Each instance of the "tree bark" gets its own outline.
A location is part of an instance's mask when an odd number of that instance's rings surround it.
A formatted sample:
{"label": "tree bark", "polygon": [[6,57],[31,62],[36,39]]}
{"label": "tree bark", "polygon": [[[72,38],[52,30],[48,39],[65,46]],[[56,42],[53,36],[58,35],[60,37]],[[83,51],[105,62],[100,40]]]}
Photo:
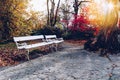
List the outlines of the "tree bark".
{"label": "tree bark", "polygon": [[59,0],[57,6],[56,13],[55,14],[54,21],[53,25],[55,25],[57,21],[57,16],[59,8],[60,2],[60,0]]}
{"label": "tree bark", "polygon": [[62,0],[59,0],[57,6],[56,11],[55,8],[55,1],[54,0],[50,0],[51,6],[50,12],[49,9],[49,0],[47,0],[47,10],[48,14],[47,21],[47,25],[51,27],[54,27],[57,21],[57,16],[59,8],[60,2]]}
{"label": "tree bark", "polygon": [[47,23],[48,27],[50,24],[50,18],[49,13],[50,15],[49,10],[49,0],[47,0],[47,13],[48,11]]}

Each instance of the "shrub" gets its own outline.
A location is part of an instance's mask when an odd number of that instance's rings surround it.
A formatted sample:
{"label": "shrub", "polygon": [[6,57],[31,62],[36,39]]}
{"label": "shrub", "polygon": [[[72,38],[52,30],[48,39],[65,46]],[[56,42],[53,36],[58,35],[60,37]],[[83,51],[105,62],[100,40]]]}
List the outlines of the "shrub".
{"label": "shrub", "polygon": [[46,26],[41,29],[34,31],[33,30],[31,35],[56,35],[58,37],[62,37],[63,31],[63,30],[57,27],[48,27]]}

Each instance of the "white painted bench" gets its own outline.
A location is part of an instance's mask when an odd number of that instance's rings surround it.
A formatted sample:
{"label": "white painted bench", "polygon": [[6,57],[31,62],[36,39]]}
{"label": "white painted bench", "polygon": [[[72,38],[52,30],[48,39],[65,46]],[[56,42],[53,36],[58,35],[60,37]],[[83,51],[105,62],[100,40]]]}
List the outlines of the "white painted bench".
{"label": "white painted bench", "polygon": [[[44,40],[44,36],[42,35],[39,35],[35,36],[29,36],[17,37],[13,37],[14,40],[16,44],[18,49],[23,49],[27,50],[28,54],[27,52],[27,57],[29,61],[29,50],[32,48],[40,47],[41,46],[45,46],[51,44],[52,44],[52,42],[48,42]],[[29,44],[26,42],[33,41],[34,40],[38,40],[37,43],[29,43]]]}
{"label": "white painted bench", "polygon": [[[38,35],[36,36],[29,36],[17,37],[13,37],[14,40],[18,49],[23,49],[27,50],[27,55],[26,55],[29,61],[29,50],[32,48],[36,48],[37,47],[49,45],[50,48],[51,46],[51,44],[56,44],[56,50],[57,48],[57,44],[58,44],[64,41],[62,38],[57,38],[56,35],[45,35],[45,39],[43,35]],[[38,40],[37,43],[30,43],[28,44],[29,41],[35,41],[33,40]]]}
{"label": "white painted bench", "polygon": [[45,39],[47,42],[51,42],[56,45],[55,46],[56,52],[57,50],[58,44],[62,43],[63,42],[64,42],[63,38],[57,38],[57,36],[55,35],[45,35]]}

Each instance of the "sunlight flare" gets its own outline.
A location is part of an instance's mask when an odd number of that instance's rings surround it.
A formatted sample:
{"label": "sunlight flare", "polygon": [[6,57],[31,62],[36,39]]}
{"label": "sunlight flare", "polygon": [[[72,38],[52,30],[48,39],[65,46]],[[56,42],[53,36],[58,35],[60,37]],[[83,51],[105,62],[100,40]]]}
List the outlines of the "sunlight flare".
{"label": "sunlight flare", "polygon": [[111,3],[109,3],[108,6],[111,11],[114,7],[115,6]]}
{"label": "sunlight flare", "polygon": [[93,20],[91,21],[98,25],[102,28],[115,27],[115,25],[116,25],[118,21],[117,22],[118,18],[118,10],[119,12],[118,7],[118,0],[93,0],[91,4],[90,2],[89,9],[89,14],[90,12],[89,17],[89,19]]}

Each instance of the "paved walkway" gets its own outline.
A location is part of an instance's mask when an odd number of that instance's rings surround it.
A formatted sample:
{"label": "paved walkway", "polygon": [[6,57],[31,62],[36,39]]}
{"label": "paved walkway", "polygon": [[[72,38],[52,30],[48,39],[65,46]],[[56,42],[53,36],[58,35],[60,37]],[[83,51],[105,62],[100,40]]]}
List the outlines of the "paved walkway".
{"label": "paved walkway", "polygon": [[[0,80],[120,80],[120,56],[114,56],[116,55],[110,56],[113,62],[111,62],[106,58],[97,56],[99,55],[97,54],[88,52],[80,49],[82,47],[78,46],[71,46],[68,44],[63,44],[67,46],[65,46],[64,50],[52,53],[49,54],[42,57],[40,57],[36,59],[23,63],[16,66],[10,67],[6,69],[0,71]],[[114,66],[114,64],[116,65],[118,66]],[[111,73],[113,74],[110,74]],[[113,77],[110,77],[111,76]]]}

